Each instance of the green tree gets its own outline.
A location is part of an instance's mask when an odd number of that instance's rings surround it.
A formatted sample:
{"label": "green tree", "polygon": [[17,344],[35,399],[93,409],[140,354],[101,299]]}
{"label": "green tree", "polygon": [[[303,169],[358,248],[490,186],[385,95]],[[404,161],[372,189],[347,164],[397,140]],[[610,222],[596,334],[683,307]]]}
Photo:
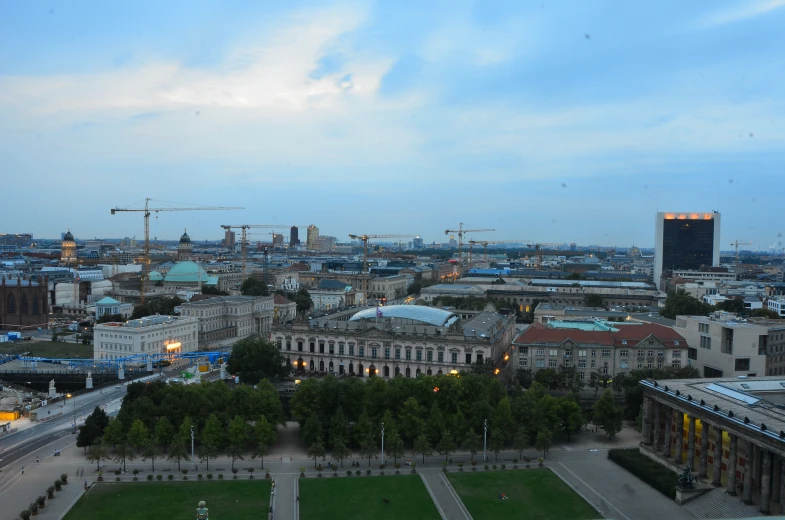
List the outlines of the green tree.
{"label": "green tree", "polygon": [[495,460],[498,460],[498,454],[503,450],[504,446],[505,435],[503,431],[498,429],[492,429],[489,444],[490,449],[495,455]]}
{"label": "green tree", "polygon": [[155,430],[155,436],[156,442],[162,446],[165,453],[175,436],[175,430],[168,418],[162,415],[156,423]]}
{"label": "green tree", "polygon": [[481,441],[480,436],[476,433],[474,429],[469,429],[464,438],[461,447],[466,451],[470,452],[470,459],[473,463],[475,456],[481,447]]}
{"label": "green tree", "polygon": [[362,412],[355,425],[353,431],[355,442],[360,445],[368,436],[374,437],[375,430],[366,408]]}
{"label": "green tree", "polygon": [[113,445],[112,446],[114,450],[117,443],[121,441],[125,436],[125,434],[122,422],[116,418],[112,418],[105,429],[103,438],[105,443]]}
{"label": "green tree", "polygon": [[333,443],[332,452],[332,457],[339,461],[343,468],[343,461],[347,458],[351,456],[351,452],[345,443],[344,438],[339,436],[334,438]]}
{"label": "green tree", "polygon": [[375,436],[372,434],[367,434],[360,443],[360,456],[368,459],[368,465],[370,466],[371,458],[377,458],[379,451],[378,445]]}
{"label": "green tree", "polygon": [[304,313],[313,307],[313,303],[309,293],[305,288],[301,288],[297,293],[294,300],[296,304],[296,309],[299,315],[300,314]]}
{"label": "green tree", "polygon": [[586,298],[586,306],[589,307],[602,308],[606,308],[603,298],[598,294],[588,294]]}
{"label": "green tree", "polygon": [[210,458],[215,458],[218,454],[221,443],[222,429],[220,422],[215,414],[210,414],[207,419],[201,432],[199,453],[200,457],[200,461],[205,461],[207,469],[209,469],[209,462]]}
{"label": "green tree", "polygon": [[181,436],[177,436],[170,445],[169,454],[167,458],[169,462],[177,463],[178,467],[178,472],[181,468],[181,462],[184,461],[189,460],[190,456],[190,440],[187,445]]}
{"label": "green tree", "polygon": [[234,345],[226,367],[228,372],[239,376],[241,381],[248,385],[255,385],[265,378],[271,381],[277,381],[289,375],[292,369],[286,359],[273,344],[260,337],[253,336],[238,341]]}
{"label": "green tree", "polygon": [[429,439],[432,444],[437,443],[442,438],[444,430],[446,426],[446,422],[442,413],[437,403],[435,401],[431,408],[429,416],[426,423],[427,432]]}
{"label": "green tree", "polygon": [[126,461],[132,461],[136,458],[133,448],[129,444],[127,440],[124,438],[117,439],[115,443],[115,456],[112,461],[123,464],[123,472],[126,472]]}
{"label": "green tree", "polygon": [[391,434],[385,438],[386,442],[385,444],[385,448],[388,454],[394,458],[394,462],[397,462],[397,459],[402,457],[405,455],[403,439],[397,430],[393,430]]}
{"label": "green tree", "polygon": [[546,428],[539,431],[537,434],[535,442],[535,450],[543,452],[543,458],[545,457],[545,453],[549,450],[552,444],[552,436],[551,431]]}
{"label": "green tree", "polygon": [[593,408],[593,421],[600,426],[611,440],[621,429],[622,425],[622,411],[614,400],[610,389],[606,389],[600,398],[595,404]]}
{"label": "green tree", "polygon": [[558,400],[558,413],[562,430],[567,436],[567,441],[569,442],[571,434],[579,432],[585,423],[585,420],[581,408],[570,395],[563,397]]}
{"label": "green tree", "polygon": [[[190,447],[192,443],[192,431],[193,425],[192,421],[190,417],[186,415],[182,421],[175,440],[179,440],[187,449],[187,451],[190,451]],[[195,430],[193,433],[195,434]]]}
{"label": "green tree", "polygon": [[317,438],[323,438],[321,422],[318,415],[314,415],[310,416],[301,430],[301,437],[305,445],[308,446],[316,442]]}
{"label": "green tree", "polygon": [[254,277],[249,277],[242,282],[240,290],[242,295],[249,296],[269,296],[269,291],[268,287],[265,282]]}
{"label": "green tree", "polygon": [[262,468],[264,465],[263,458],[269,449],[269,446],[274,443],[276,438],[274,426],[268,422],[264,416],[260,416],[255,425],[253,434],[255,445],[255,451],[252,457],[255,458],[259,457],[261,460]]}
{"label": "green tree", "polygon": [[143,457],[142,460],[145,461],[149,459],[151,462],[152,471],[155,471],[154,464],[155,466],[155,461],[161,454],[159,447],[156,441],[153,437],[148,437],[147,441],[143,447],[142,453]]}
{"label": "green tree", "polygon": [[147,444],[150,436],[147,428],[140,418],[133,422],[127,437],[130,444],[136,451],[138,454],[142,448]]}
{"label": "green tree", "polygon": [[316,468],[316,462],[319,457],[325,458],[326,452],[325,448],[321,438],[317,438],[317,440],[308,448],[307,453],[307,457],[314,459],[314,468]]}
{"label": "green tree", "polygon": [[529,438],[526,429],[523,427],[521,427],[516,430],[516,433],[513,439],[513,445],[516,450],[519,451],[519,458],[523,458],[522,454],[528,445]]}
{"label": "green tree", "polygon": [[79,431],[76,443],[77,447],[86,447],[90,446],[99,438],[103,436],[104,429],[109,425],[109,419],[105,412],[97,405],[93,412],[85,418],[84,424],[79,427]]}
{"label": "green tree", "polygon": [[398,427],[404,439],[413,442],[423,431],[425,424],[422,418],[422,408],[415,397],[408,397],[404,402],[398,415]]}
{"label": "green tree", "polygon": [[505,395],[498,403],[494,415],[492,426],[493,430],[500,430],[505,440],[511,438],[513,434],[515,426],[515,422],[512,413],[510,403],[507,397]]}
{"label": "green tree", "polygon": [[524,369],[518,368],[515,373],[515,381],[525,389],[530,387],[534,380],[534,376],[531,369]]}
{"label": "green tree", "polygon": [[677,315],[707,316],[714,310],[713,306],[705,303],[691,296],[683,290],[668,292],[664,308],[660,312],[661,316],[670,319],[675,319]]}
{"label": "green tree", "polygon": [[471,364],[470,373],[475,375],[490,376],[494,375],[495,369],[495,365],[494,361],[490,358],[486,358],[482,361],[478,361]]}
{"label": "green tree", "polygon": [[96,438],[90,446],[87,456],[87,460],[90,462],[96,462],[97,466],[97,470],[100,470],[100,463],[107,458],[107,451],[105,446],[101,438]]}
{"label": "green tree", "polygon": [[234,469],[234,463],[237,459],[244,460],[242,455],[248,441],[247,426],[244,420],[239,416],[235,416],[233,420],[229,423],[228,430],[228,448],[227,452],[230,456],[232,461],[232,469]]}
{"label": "green tree", "polygon": [[438,453],[445,456],[445,461],[447,460],[450,454],[454,453],[457,447],[455,442],[451,433],[445,429],[442,433],[441,437],[436,447]]}
{"label": "green tree", "polygon": [[343,440],[349,439],[349,425],[345,415],[341,406],[340,405],[332,415],[330,421],[329,440],[330,444],[334,443],[333,439],[340,438]]}
{"label": "green tree", "polygon": [[431,446],[425,433],[420,433],[414,442],[412,450],[413,456],[422,455],[423,465],[426,457],[432,455],[433,451]]}

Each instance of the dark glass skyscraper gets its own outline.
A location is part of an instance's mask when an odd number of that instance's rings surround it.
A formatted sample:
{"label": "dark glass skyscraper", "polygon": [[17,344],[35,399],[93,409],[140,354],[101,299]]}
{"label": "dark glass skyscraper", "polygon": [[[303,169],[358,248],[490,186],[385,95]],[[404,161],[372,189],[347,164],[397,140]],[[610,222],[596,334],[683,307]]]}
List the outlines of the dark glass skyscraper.
{"label": "dark glass skyscraper", "polygon": [[659,286],[663,271],[674,270],[697,270],[704,266],[717,266],[719,261],[720,227],[720,214],[715,212],[711,213],[663,213],[657,213],[656,230],[655,257],[653,279],[654,283]]}
{"label": "dark glass skyscraper", "polygon": [[289,242],[290,246],[294,246],[299,245],[299,236],[298,238],[299,231],[297,226],[292,226],[290,230],[290,240]]}

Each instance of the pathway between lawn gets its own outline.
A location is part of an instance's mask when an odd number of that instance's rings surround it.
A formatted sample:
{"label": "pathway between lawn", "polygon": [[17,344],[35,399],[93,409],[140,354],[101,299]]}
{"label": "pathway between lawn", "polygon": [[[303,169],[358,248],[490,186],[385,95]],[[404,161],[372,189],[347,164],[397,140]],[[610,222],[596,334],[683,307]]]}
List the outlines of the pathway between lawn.
{"label": "pathway between lawn", "polygon": [[298,475],[289,473],[280,475],[274,477],[275,485],[275,502],[273,512],[273,520],[295,520],[299,519],[297,497],[297,483]]}
{"label": "pathway between lawn", "polygon": [[441,471],[420,471],[420,475],[434,500],[443,519],[448,520],[471,520],[471,516],[468,513],[455,492]]}

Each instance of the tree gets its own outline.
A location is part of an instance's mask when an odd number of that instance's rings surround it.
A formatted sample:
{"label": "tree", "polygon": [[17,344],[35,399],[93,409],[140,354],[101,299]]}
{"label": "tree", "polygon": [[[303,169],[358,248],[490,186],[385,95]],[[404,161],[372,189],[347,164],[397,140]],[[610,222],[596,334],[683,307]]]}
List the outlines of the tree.
{"label": "tree", "polygon": [[244,460],[242,456],[247,442],[246,422],[239,416],[235,416],[233,420],[229,423],[228,430],[228,453],[232,460],[232,469],[234,469],[234,463],[237,459]]}
{"label": "tree", "polygon": [[515,424],[511,409],[510,402],[506,396],[498,402],[494,415],[492,426],[494,430],[500,430],[505,440],[511,438],[514,430]]}
{"label": "tree", "polygon": [[178,472],[181,468],[181,462],[184,461],[189,460],[189,451],[188,446],[180,436],[177,436],[170,445],[169,454],[167,461],[177,463],[178,467]]}
{"label": "tree", "polygon": [[137,454],[147,443],[149,439],[149,433],[147,428],[141,419],[136,419],[133,423],[127,437],[130,444],[136,451]]}
{"label": "tree", "polygon": [[313,303],[309,293],[305,288],[301,288],[297,293],[294,299],[296,307],[298,314],[304,313],[310,309],[313,305]]}
{"label": "tree", "polygon": [[157,422],[155,428],[155,436],[156,442],[162,446],[165,453],[169,445],[173,440],[175,435],[175,431],[171,423],[167,417],[161,416]]}
{"label": "tree", "polygon": [[213,295],[224,296],[229,295],[229,293],[214,286],[209,286],[205,284],[202,284],[201,289],[201,294]]}
{"label": "tree", "polygon": [[150,459],[152,466],[152,471],[155,471],[154,466],[156,458],[160,456],[161,452],[156,441],[153,437],[148,437],[147,441],[143,447],[143,461]]}
{"label": "tree", "polygon": [[310,416],[301,430],[301,437],[305,445],[309,446],[315,442],[319,438],[323,438],[321,422],[318,416],[315,414]]}
{"label": "tree", "polygon": [[545,368],[537,371],[534,375],[534,381],[542,385],[549,390],[553,391],[562,389],[564,385],[564,378],[562,373],[552,368]]}
{"label": "tree", "polygon": [[367,408],[364,408],[353,428],[353,433],[356,444],[360,444],[369,436],[374,437],[374,428],[368,413]]}
{"label": "tree", "polygon": [[269,296],[269,291],[268,287],[265,282],[254,277],[249,277],[242,282],[240,290],[241,294],[247,296]]}
{"label": "tree", "polygon": [[496,428],[492,430],[489,445],[490,450],[495,454],[495,460],[498,460],[498,454],[503,450],[504,446],[505,435],[503,431]]}
{"label": "tree", "polygon": [[519,458],[523,457],[522,453],[529,443],[528,440],[529,440],[527,432],[524,427],[519,427],[513,439],[513,445],[516,450],[519,451]]}
{"label": "tree", "polygon": [[472,364],[469,372],[476,375],[493,376],[496,368],[493,359],[489,358],[486,358],[482,361],[478,361]]}
{"label": "tree", "polygon": [[90,462],[97,462],[97,470],[100,470],[100,461],[107,459],[107,452],[106,448],[103,443],[101,438],[97,438],[90,446],[87,456],[87,460]]}
{"label": "tree", "polygon": [[537,434],[535,444],[535,450],[543,452],[543,458],[545,457],[545,453],[549,450],[552,444],[552,435],[550,430],[546,429],[541,429]]}
{"label": "tree", "polygon": [[474,429],[469,429],[465,436],[461,445],[462,448],[470,453],[470,458],[473,463],[474,457],[481,447],[481,443],[480,436],[476,433]]}
{"label": "tree", "polygon": [[664,307],[660,312],[661,316],[670,319],[675,319],[677,315],[694,315],[706,316],[714,310],[713,306],[705,303],[693,297],[683,290],[679,290],[669,292]]}
{"label": "tree", "polygon": [[437,403],[435,401],[431,408],[429,416],[427,420],[426,425],[428,436],[431,443],[437,443],[441,438],[446,425],[443,415]]}
{"label": "tree", "polygon": [[598,294],[588,294],[586,300],[586,307],[606,308],[602,297]]}
{"label": "tree", "polygon": [[423,459],[423,464],[425,461],[425,457],[432,455],[433,451],[431,446],[425,433],[420,433],[414,442],[412,450],[413,456],[417,457],[417,454],[421,454]]}
{"label": "tree", "polygon": [[189,447],[191,446],[192,442],[192,433],[193,425],[192,421],[190,417],[186,415],[183,419],[180,426],[177,436],[175,440],[181,441],[182,445],[189,449],[186,451],[190,451]]}
{"label": "tree", "polygon": [[109,419],[103,409],[98,406],[96,406],[92,413],[86,417],[83,425],[79,427],[79,432],[76,443],[78,447],[87,447],[92,445],[96,439],[102,437],[105,429],[109,423]]}
{"label": "tree", "polygon": [[127,471],[126,470],[126,461],[132,461],[136,458],[133,448],[129,444],[125,438],[121,438],[116,441],[115,448],[115,456],[113,461],[118,463],[122,463],[123,467],[123,472]]}
{"label": "tree", "polygon": [[275,442],[275,430],[274,426],[270,424],[264,416],[261,416],[255,423],[253,435],[255,443],[255,451],[251,458],[259,457],[261,460],[262,468],[264,464],[263,459],[269,449],[269,445]]}
{"label": "tree", "polygon": [[745,314],[744,300],[737,298],[733,298],[723,301],[719,302],[715,307],[719,310],[735,313],[741,315]]}
{"label": "tree", "polygon": [[614,400],[610,389],[606,389],[600,398],[595,404],[593,410],[593,421],[600,426],[611,440],[621,429],[622,425],[622,412]]}
{"label": "tree", "polygon": [[384,439],[387,441],[385,447],[388,454],[394,458],[394,462],[397,462],[397,459],[402,457],[405,455],[403,439],[397,430],[393,430],[391,434]]}
{"label": "tree", "polygon": [[222,429],[221,424],[215,414],[210,414],[207,419],[201,433],[200,440],[200,450],[199,448],[200,461],[205,461],[207,469],[209,469],[209,459],[217,456],[221,443]]}
{"label": "tree", "polygon": [[404,402],[398,414],[398,427],[404,439],[414,442],[418,435],[423,432],[424,422],[421,417],[422,408],[415,397],[408,397]]}
{"label": "tree", "polygon": [[329,440],[330,444],[334,443],[333,439],[340,438],[343,440],[349,439],[349,424],[340,405],[333,414],[330,420]]}
{"label": "tree", "polygon": [[317,438],[317,440],[308,448],[307,453],[307,457],[314,459],[314,468],[316,468],[316,464],[317,458],[321,457],[324,458],[326,454],[325,448],[321,438]]}
{"label": "tree", "polygon": [[347,447],[343,438],[339,436],[334,438],[333,442],[332,453],[332,457],[338,460],[343,468],[343,461],[347,458],[351,456],[351,452],[348,447]]}
{"label": "tree", "polygon": [[516,382],[524,388],[529,388],[534,380],[533,373],[531,369],[524,369],[518,368],[515,373],[515,378]]}
{"label": "tree", "polygon": [[619,396],[624,389],[625,384],[626,374],[622,372],[616,374],[613,378],[612,383],[612,388],[616,392]]}
{"label": "tree", "polygon": [[569,442],[571,434],[579,432],[585,423],[585,420],[581,408],[571,396],[566,396],[559,399],[558,406],[558,414],[562,430],[567,436],[567,441]]}
{"label": "tree", "polygon": [[103,438],[105,443],[113,445],[112,446],[114,450],[117,443],[123,439],[125,435],[122,422],[116,418],[112,418],[108,425],[105,429]]}
{"label": "tree", "polygon": [[377,458],[379,452],[377,443],[374,434],[367,434],[362,440],[360,444],[360,456],[364,458],[368,457],[368,465],[370,466],[371,458]]}
{"label": "tree", "polygon": [[114,322],[124,322],[125,318],[120,314],[103,314],[96,322],[96,324],[100,324]]}
{"label": "tree", "polygon": [[415,282],[411,284],[410,284],[408,288],[407,289],[407,295],[413,295],[418,293],[422,290],[422,286],[419,282]]}
{"label": "tree", "polygon": [[438,453],[445,456],[445,461],[447,460],[450,454],[454,453],[457,447],[452,435],[448,430],[444,430],[438,443],[436,448]]}
{"label": "tree", "polygon": [[273,344],[260,337],[252,336],[241,340],[234,344],[231,355],[228,360],[226,368],[228,372],[239,376],[242,382],[249,385],[255,385],[263,379],[268,379],[274,382],[289,375],[291,371],[290,363],[286,363],[286,359]]}

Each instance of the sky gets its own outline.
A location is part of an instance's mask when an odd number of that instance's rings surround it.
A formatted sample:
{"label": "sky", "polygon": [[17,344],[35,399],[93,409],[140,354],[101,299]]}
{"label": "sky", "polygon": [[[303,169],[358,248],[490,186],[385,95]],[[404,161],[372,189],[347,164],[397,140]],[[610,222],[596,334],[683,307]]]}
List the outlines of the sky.
{"label": "sky", "polygon": [[[221,238],[221,224],[317,225],[322,233],[348,239],[347,234],[410,234],[441,242],[448,228],[494,228],[473,238],[652,247],[656,211],[722,212],[722,249],[735,240],[752,243],[752,250],[784,246],[785,220],[778,216],[785,180],[785,0],[712,1],[460,1],[166,1],[103,2],[103,1],[0,2],[0,180],[4,188],[0,232],[33,232],[37,238],[57,237],[69,227],[77,238],[144,236],[141,213],[110,214],[110,207],[138,208],[147,196],[155,207],[241,206],[244,210],[168,212],[151,219],[151,236],[175,240],[185,227],[194,241]],[[261,232],[250,235],[252,240],[270,240]]]}

